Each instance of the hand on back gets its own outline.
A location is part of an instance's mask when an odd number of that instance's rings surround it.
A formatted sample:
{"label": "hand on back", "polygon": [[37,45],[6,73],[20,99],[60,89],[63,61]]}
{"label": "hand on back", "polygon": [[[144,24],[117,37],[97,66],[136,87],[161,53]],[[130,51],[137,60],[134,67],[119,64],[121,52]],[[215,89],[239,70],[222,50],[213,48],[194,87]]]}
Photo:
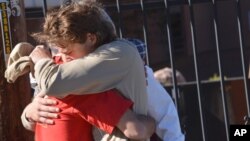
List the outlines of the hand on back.
{"label": "hand on back", "polygon": [[60,112],[60,109],[54,106],[58,103],[56,101],[52,99],[46,98],[46,95],[42,94],[37,94],[32,102],[27,106],[26,113],[26,118],[30,121],[42,123],[47,124],[54,124],[53,118],[54,119],[59,117],[58,113]]}
{"label": "hand on back", "polygon": [[43,45],[39,45],[37,46],[36,46],[34,50],[33,50],[29,56],[35,64],[40,60],[43,59],[47,59],[45,58],[51,59],[51,54],[48,48],[47,48]]}

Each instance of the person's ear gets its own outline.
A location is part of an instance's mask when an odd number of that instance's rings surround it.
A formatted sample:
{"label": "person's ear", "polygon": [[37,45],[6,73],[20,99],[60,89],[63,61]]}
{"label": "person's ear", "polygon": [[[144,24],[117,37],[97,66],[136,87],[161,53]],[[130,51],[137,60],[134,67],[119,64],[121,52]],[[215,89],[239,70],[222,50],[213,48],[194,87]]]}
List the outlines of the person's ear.
{"label": "person's ear", "polygon": [[87,40],[86,40],[88,44],[92,45],[92,46],[96,44],[97,40],[97,38],[95,34],[87,33]]}

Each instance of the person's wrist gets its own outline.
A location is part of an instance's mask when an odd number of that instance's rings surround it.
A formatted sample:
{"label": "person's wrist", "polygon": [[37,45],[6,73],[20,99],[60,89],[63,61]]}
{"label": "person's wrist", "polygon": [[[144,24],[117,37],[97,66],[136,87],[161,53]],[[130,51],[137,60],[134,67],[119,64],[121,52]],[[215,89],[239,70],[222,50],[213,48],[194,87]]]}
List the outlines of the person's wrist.
{"label": "person's wrist", "polygon": [[28,113],[25,113],[25,117],[28,122],[30,122],[34,123],[35,121],[28,115],[26,114]]}

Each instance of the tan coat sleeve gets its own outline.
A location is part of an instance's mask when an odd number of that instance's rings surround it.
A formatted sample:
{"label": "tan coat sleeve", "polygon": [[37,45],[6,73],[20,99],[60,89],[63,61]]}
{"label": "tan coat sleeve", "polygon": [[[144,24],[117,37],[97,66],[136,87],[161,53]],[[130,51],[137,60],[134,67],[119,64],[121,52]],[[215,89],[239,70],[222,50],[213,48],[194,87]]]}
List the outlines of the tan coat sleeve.
{"label": "tan coat sleeve", "polygon": [[71,93],[78,94],[87,94],[99,92],[114,88],[119,84],[121,80],[125,77],[128,72],[129,68],[133,62],[134,57],[136,52],[132,45],[130,48],[128,43],[120,41],[114,41],[114,42],[104,45],[100,47],[94,52],[83,58],[79,59],[60,65],[54,64],[52,60],[42,60],[38,62],[35,66],[35,77],[42,92],[51,95],[58,97],[64,96]]}

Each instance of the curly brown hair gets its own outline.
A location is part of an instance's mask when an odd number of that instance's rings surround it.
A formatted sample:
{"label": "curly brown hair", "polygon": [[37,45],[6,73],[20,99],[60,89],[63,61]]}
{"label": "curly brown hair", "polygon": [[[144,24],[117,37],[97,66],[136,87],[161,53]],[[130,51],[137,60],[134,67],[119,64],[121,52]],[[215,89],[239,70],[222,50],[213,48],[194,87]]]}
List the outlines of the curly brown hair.
{"label": "curly brown hair", "polygon": [[101,12],[103,8],[101,4],[96,2],[87,3],[83,4],[75,3],[61,7],[58,9],[51,10],[47,15],[43,27],[43,31],[32,35],[37,41],[44,43],[57,43],[62,40],[72,43],[83,43],[86,41],[86,37],[87,33],[95,34],[97,38],[97,43],[96,41],[95,47],[96,47],[114,40],[116,38],[116,34],[110,29],[110,24],[107,20],[103,19]]}

